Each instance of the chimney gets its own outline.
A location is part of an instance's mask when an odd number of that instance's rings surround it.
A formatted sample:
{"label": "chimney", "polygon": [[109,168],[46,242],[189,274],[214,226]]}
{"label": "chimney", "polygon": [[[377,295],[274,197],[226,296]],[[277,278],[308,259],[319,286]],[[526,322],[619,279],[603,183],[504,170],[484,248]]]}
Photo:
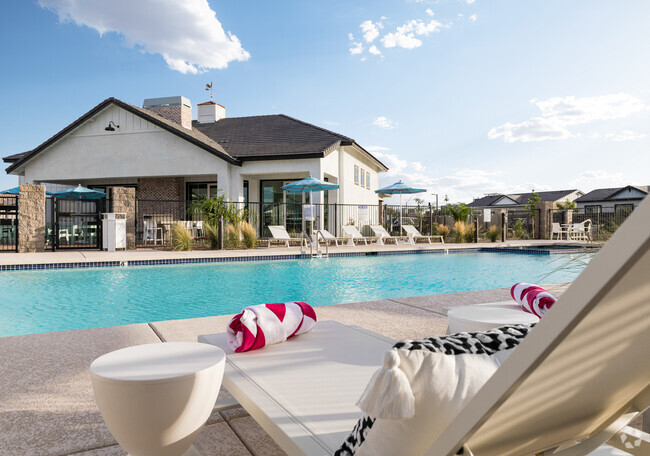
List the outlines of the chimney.
{"label": "chimney", "polygon": [[212,101],[197,104],[197,119],[199,123],[213,123],[217,121],[226,117],[226,108]]}
{"label": "chimney", "polygon": [[192,113],[190,100],[181,96],[175,96],[173,97],[168,97],[145,99],[143,103],[143,108],[151,111],[171,121],[175,122],[188,129],[192,130]]}

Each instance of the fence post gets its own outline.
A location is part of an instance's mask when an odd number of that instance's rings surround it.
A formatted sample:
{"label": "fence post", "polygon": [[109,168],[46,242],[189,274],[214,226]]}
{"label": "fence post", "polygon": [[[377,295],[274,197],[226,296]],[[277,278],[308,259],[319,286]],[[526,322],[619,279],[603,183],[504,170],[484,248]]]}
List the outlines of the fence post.
{"label": "fence post", "polygon": [[335,232],[333,236],[338,237],[340,232],[338,222],[338,206],[336,202],[334,204],[334,228]]}
{"label": "fence post", "polygon": [[479,221],[478,216],[475,220],[474,225],[475,225],[474,238],[474,242],[477,243],[478,243],[479,235]]}
{"label": "fence post", "polygon": [[224,246],[224,225],[223,216],[220,216],[218,222],[218,249],[223,250]]}
{"label": "fence post", "polygon": [[45,245],[45,212],[46,199],[45,186],[39,185],[23,185],[19,185],[18,224],[18,251],[22,253],[29,252],[40,252],[44,251]]}
{"label": "fence post", "polygon": [[429,211],[429,235],[433,235],[433,215],[431,203],[429,201],[428,205]]}
{"label": "fence post", "polygon": [[507,238],[507,226],[508,228],[507,212],[502,212],[501,217],[501,240],[502,242],[506,242]]}

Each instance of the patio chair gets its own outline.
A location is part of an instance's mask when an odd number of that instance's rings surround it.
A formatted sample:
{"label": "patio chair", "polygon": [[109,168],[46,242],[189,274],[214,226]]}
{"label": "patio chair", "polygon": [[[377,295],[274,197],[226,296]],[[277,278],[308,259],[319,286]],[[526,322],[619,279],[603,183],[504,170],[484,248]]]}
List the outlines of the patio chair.
{"label": "patio chair", "polygon": [[158,231],[162,229],[157,226],[156,221],[150,220],[144,220],[143,223],[144,227],[142,237],[143,235],[143,241],[145,245],[149,240],[155,244],[153,245],[158,244],[158,241],[163,241],[158,236]]}
{"label": "patio chair", "polygon": [[384,240],[391,240],[397,245],[400,239],[408,239],[407,237],[399,236],[392,236],[387,232],[383,226],[379,225],[369,225],[374,234],[378,238],[377,245],[385,245]]}
{"label": "patio chair", "polygon": [[591,228],[592,222],[589,218],[580,223],[574,223],[569,234],[570,234],[571,238],[575,240],[591,240]]}
{"label": "patio chair", "polygon": [[[648,455],[650,436],[625,426],[650,405],[650,365],[647,361],[650,342],[649,283],[647,277],[650,267],[650,203],[649,199],[640,205],[534,328],[484,384],[429,442],[423,454],[433,456],[469,455],[496,456],[532,455],[556,449],[556,456],[580,456],[596,450],[605,442],[629,454]],[[225,334],[199,336],[200,341],[220,346],[227,352],[227,360],[223,384],[234,397],[288,454],[331,454],[338,449],[362,415],[354,405],[384,351],[393,344],[390,340],[366,330],[325,321],[320,323],[310,332],[283,343],[252,352],[235,354],[227,345]],[[405,429],[418,424],[428,433],[427,423],[415,423],[418,411],[416,404],[415,417],[393,424]],[[370,433],[387,421],[376,419]],[[368,438],[364,429],[357,429],[359,438]]]}
{"label": "patio chair", "polygon": [[270,247],[272,242],[279,242],[285,244],[288,249],[290,246],[290,242],[298,242],[302,248],[303,241],[307,242],[302,237],[296,238],[291,237],[284,226],[278,225],[279,226],[267,225],[272,237],[268,241],[268,247]]}
{"label": "patio chair", "polygon": [[364,245],[368,245],[368,241],[375,241],[379,238],[375,237],[367,237],[362,235],[357,228],[353,225],[343,225],[342,230],[344,234],[344,238],[348,240],[348,245],[355,246],[357,241],[363,241]]}
{"label": "patio chair", "polygon": [[553,222],[552,224],[552,228],[551,239],[553,239],[556,235],[558,240],[565,239],[569,239],[569,230],[562,227],[560,223],[557,223]]}
{"label": "patio chair", "polygon": [[347,240],[343,237],[337,237],[331,234],[329,231],[323,229],[317,231],[317,239],[322,238],[325,243],[329,245],[333,241],[338,248],[339,245],[339,241],[343,243]]}
{"label": "patio chair", "polygon": [[408,239],[409,243],[415,245],[418,239],[423,239],[427,240],[430,245],[431,243],[431,238],[439,238],[440,242],[444,244],[444,240],[443,236],[437,235],[421,235],[420,233],[414,225],[403,225],[402,228],[406,232]]}

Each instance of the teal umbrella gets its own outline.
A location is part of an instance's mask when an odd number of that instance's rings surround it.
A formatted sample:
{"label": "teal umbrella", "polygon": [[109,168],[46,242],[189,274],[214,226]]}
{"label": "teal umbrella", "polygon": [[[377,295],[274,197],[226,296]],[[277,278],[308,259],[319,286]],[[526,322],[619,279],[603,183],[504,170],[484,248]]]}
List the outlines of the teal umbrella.
{"label": "teal umbrella", "polygon": [[[312,195],[312,191],[324,191],[333,190],[339,188],[339,185],[319,180],[311,176],[310,176],[301,180],[292,182],[283,186],[282,189],[291,192],[309,192],[310,196],[310,206],[313,200]],[[312,230],[313,228],[313,221],[312,223]]]}
{"label": "teal umbrella", "polygon": [[[13,188],[1,191],[0,190],[0,194],[17,195],[19,195],[20,191],[19,187],[15,187]],[[51,193],[47,191],[46,190],[46,195],[51,195]]]}
{"label": "teal umbrella", "polygon": [[79,186],[70,189],[54,193],[53,196],[60,199],[68,199],[91,200],[100,199],[105,197],[106,193],[99,191],[91,189],[78,185]]}
{"label": "teal umbrella", "polygon": [[400,196],[400,213],[399,218],[400,232],[401,236],[402,224],[402,194],[412,194],[426,192],[426,189],[422,189],[410,187],[404,184],[401,180],[391,185],[374,191],[379,194],[386,194],[390,195],[399,194]]}

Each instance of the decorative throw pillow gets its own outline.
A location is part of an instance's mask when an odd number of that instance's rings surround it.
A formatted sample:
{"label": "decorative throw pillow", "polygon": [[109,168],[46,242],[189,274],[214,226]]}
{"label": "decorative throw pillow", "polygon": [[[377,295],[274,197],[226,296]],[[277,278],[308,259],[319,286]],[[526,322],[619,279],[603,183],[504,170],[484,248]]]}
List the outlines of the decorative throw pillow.
{"label": "decorative throw pillow", "polygon": [[440,337],[398,342],[384,357],[384,365],[372,378],[358,403],[364,414],[335,455],[339,456],[386,455],[420,455],[429,448],[440,434],[490,377],[535,325],[512,325],[477,333],[462,333]]}

